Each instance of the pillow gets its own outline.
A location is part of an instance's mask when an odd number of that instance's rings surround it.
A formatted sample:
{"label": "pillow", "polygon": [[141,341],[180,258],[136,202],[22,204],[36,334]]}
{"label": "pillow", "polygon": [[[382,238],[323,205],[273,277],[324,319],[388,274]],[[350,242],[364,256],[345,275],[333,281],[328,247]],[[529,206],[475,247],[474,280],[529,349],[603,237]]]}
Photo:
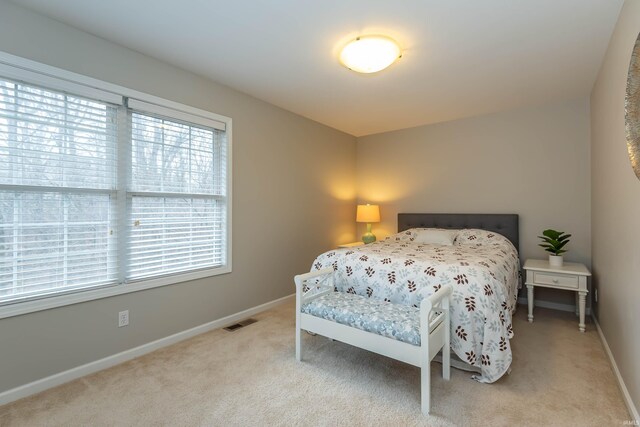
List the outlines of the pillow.
{"label": "pillow", "polygon": [[413,237],[414,237],[413,233],[414,231],[413,229],[409,229],[386,237],[384,240],[387,241],[413,241]]}
{"label": "pillow", "polygon": [[414,229],[414,242],[424,244],[454,245],[453,244],[459,230],[436,229],[434,228],[427,228],[425,229]]}
{"label": "pillow", "polygon": [[507,238],[500,234],[495,232],[479,229],[464,229],[459,231],[456,238],[456,244],[459,245],[463,244],[480,245],[486,245],[491,244],[508,242]]}

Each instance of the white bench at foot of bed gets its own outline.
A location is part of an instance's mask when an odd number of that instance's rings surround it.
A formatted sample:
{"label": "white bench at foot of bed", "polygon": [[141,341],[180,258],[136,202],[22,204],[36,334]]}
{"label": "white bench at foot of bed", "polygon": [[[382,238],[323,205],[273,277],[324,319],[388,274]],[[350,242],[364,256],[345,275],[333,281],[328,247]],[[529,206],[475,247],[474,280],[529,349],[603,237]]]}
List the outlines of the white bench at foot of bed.
{"label": "white bench at foot of bed", "polygon": [[419,309],[408,306],[383,302],[361,296],[334,291],[333,277],[333,268],[329,268],[296,276],[296,359],[301,361],[301,331],[304,330],[330,338],[386,356],[421,368],[421,404],[423,413],[428,415],[430,408],[430,361],[442,350],[443,379],[450,380],[450,326],[449,297],[452,291],[451,285],[443,286],[431,296],[423,300]]}

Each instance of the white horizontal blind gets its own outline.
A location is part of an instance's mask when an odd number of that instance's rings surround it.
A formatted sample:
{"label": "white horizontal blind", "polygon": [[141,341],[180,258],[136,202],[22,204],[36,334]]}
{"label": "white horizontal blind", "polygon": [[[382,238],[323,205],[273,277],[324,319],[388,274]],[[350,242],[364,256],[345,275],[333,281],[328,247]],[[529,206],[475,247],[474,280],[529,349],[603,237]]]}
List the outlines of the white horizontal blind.
{"label": "white horizontal blind", "polygon": [[130,202],[130,237],[128,255],[129,270],[126,279],[134,280],[148,277],[222,266],[226,261],[226,135],[224,131],[138,111],[131,112],[131,180],[128,190],[128,198]]}
{"label": "white horizontal blind", "polygon": [[99,286],[114,284],[116,280],[115,207],[117,128],[116,118],[117,106],[0,77],[0,304]]}
{"label": "white horizontal blind", "polygon": [[[201,110],[149,97],[150,102],[129,99],[96,82],[56,77],[55,73],[33,71],[0,63],[0,305],[121,284],[124,289],[127,282],[195,272],[198,278],[212,273],[208,270],[229,271],[230,261],[228,253],[228,148],[227,119]],[[171,278],[138,284],[142,286],[171,283]]]}

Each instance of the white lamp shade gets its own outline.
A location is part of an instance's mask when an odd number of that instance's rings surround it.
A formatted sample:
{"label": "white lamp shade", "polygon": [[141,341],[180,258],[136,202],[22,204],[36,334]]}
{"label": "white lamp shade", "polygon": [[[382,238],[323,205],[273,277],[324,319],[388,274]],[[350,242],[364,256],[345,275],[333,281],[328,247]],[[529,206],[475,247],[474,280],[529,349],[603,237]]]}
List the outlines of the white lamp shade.
{"label": "white lamp shade", "polygon": [[342,50],[340,54],[340,60],[347,68],[360,73],[374,73],[383,70],[395,62],[401,55],[401,50],[397,43],[392,39],[385,36],[372,35],[370,36],[361,36],[347,44]]}
{"label": "white lamp shade", "polygon": [[369,204],[365,205],[357,205],[357,215],[356,222],[371,223],[380,222],[380,214],[378,205],[372,205]]}

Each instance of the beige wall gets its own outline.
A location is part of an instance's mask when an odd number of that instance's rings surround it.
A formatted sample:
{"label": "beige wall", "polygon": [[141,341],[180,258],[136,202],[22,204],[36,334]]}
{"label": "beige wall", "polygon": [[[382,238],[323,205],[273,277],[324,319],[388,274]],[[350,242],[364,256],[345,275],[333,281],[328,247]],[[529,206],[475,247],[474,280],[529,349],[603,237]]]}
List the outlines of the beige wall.
{"label": "beige wall", "polygon": [[[374,235],[383,236],[395,232],[398,212],[472,213],[516,213],[520,215],[521,259],[547,257],[538,244],[537,235],[545,228],[556,228],[574,234],[565,259],[590,263],[590,201],[589,106],[586,98],[552,105],[517,110],[358,138],[357,175],[359,202],[375,202],[381,205],[382,222],[374,226]],[[571,294],[544,290],[537,293],[540,299],[572,305],[576,302]]]}
{"label": "beige wall", "polygon": [[[182,70],[95,37],[0,0],[0,50],[231,117],[233,121],[233,272],[226,275],[0,320],[0,392],[293,293],[293,275],[308,269],[317,254],[355,238],[355,138],[270,105]],[[130,309],[131,325],[125,328],[117,328],[117,311]]]}
{"label": "beige wall", "polygon": [[[592,159],[590,155],[589,101],[583,99],[363,137],[356,139],[190,73],[103,40],[0,0],[0,50],[232,117],[234,121],[233,270],[231,274],[0,320],[0,392],[292,293],[291,276],[306,269],[317,254],[340,243],[356,240],[354,223],[356,187],[360,201],[381,203],[383,222],[373,228],[379,237],[395,232],[398,212],[514,212],[521,215],[521,257],[544,257],[535,237],[545,226],[559,228],[575,234],[566,258],[591,264],[591,245],[596,283],[600,291],[599,320],[637,406],[640,398],[640,338],[637,334],[640,263],[633,261],[640,256],[640,189],[626,158],[623,119],[624,82],[631,48],[640,27],[640,2],[627,2],[591,98]],[[571,294],[541,293],[541,298],[565,304],[574,304]],[[131,326],[117,329],[117,311],[130,309]]]}
{"label": "beige wall", "polygon": [[627,153],[624,120],[624,103],[627,73],[632,50],[640,29],[640,0],[627,0],[623,7],[599,74],[591,95],[592,169],[592,237],[594,283],[598,290],[598,301],[596,313],[606,339],[636,408],[640,407],[640,182],[633,173]]}

